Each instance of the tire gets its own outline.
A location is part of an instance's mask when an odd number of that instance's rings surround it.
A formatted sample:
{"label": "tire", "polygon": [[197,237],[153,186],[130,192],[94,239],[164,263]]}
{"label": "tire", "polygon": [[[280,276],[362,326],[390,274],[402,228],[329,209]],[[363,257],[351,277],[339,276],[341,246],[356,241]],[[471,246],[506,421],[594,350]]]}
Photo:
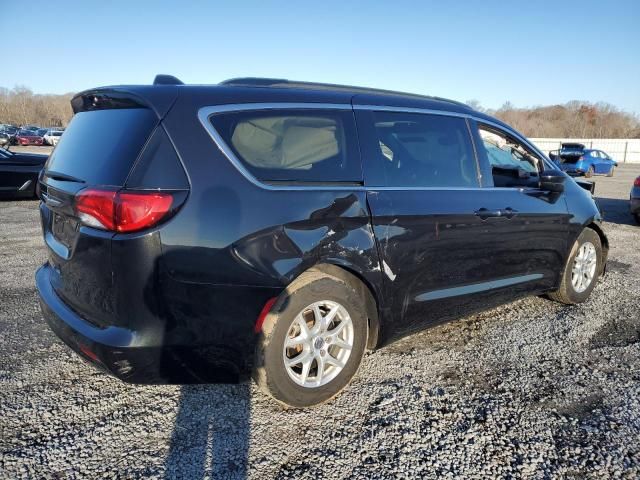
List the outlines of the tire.
{"label": "tire", "polygon": [[607,177],[612,177],[614,176],[615,166],[612,165],[610,170],[607,174]]}
{"label": "tire", "polygon": [[585,177],[587,178],[591,178],[594,174],[594,169],[591,165],[585,173]]}
{"label": "tire", "polygon": [[634,216],[635,219],[638,224],[640,225],[640,213],[635,213]]}
{"label": "tire", "polygon": [[[285,407],[302,408],[326,402],[338,394],[351,380],[359,366],[367,344],[368,328],[365,303],[355,286],[344,280],[313,269],[304,273],[289,286],[278,298],[263,323],[256,349],[256,365],[253,376],[260,389]],[[313,335],[320,323],[315,322],[319,311],[324,318],[335,309],[335,315],[323,334]],[[303,324],[307,327],[311,339],[304,342],[294,340],[304,337]],[[290,340],[295,347],[285,349],[285,339]],[[297,358],[313,358],[304,362],[296,363]],[[318,376],[321,361],[324,365],[323,374]],[[341,369],[334,361],[334,356],[343,364]],[[292,361],[290,367],[285,366],[285,357]],[[330,337],[343,324],[336,337]],[[351,344],[351,350],[342,347]],[[332,343],[324,343],[328,338]]]}
{"label": "tire", "polygon": [[[566,304],[574,304],[581,303],[587,300],[596,284],[602,269],[602,247],[600,238],[596,232],[589,228],[585,228],[580,235],[574,244],[563,272],[559,289],[554,292],[547,294],[550,298],[558,302]],[[592,246],[595,251],[595,268],[593,269],[591,279],[587,285],[581,284],[577,289],[573,282],[574,274],[574,267],[576,263],[576,258],[584,252],[583,247],[589,251],[588,243]],[[575,275],[579,278],[583,278],[583,274]],[[585,271],[590,270],[588,267]],[[582,261],[578,258],[578,262]]]}

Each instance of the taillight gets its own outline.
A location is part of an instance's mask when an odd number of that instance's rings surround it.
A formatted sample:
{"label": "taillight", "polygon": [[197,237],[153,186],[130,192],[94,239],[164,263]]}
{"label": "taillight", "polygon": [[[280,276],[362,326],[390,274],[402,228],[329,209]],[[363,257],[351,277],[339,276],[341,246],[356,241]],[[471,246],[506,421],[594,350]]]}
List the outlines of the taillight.
{"label": "taillight", "polygon": [[634,186],[636,187],[640,187],[640,176],[636,178],[634,182]]}
{"label": "taillight", "polygon": [[170,213],[174,198],[171,193],[163,192],[130,192],[89,188],[82,191],[76,196],[75,209],[79,218],[85,225],[106,230],[125,233],[150,228],[158,223]]}

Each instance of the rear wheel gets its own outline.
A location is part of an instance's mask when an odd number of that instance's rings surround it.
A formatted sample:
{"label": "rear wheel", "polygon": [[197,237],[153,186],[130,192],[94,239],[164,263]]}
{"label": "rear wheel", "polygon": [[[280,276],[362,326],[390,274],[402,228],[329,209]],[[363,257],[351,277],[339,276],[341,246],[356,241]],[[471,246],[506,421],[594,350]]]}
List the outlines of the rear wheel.
{"label": "rear wheel", "polygon": [[635,213],[634,216],[637,223],[640,224],[640,213]]}
{"label": "rear wheel", "polygon": [[348,384],[358,368],[367,343],[368,327],[364,303],[356,288],[345,281],[318,271],[311,270],[301,275],[278,299],[265,320],[257,347],[254,378],[261,389],[285,406],[297,408],[307,407],[327,401],[336,395]]}
{"label": "rear wheel", "polygon": [[613,177],[615,169],[615,167],[616,166],[612,165],[608,173],[607,172],[607,177]]}
{"label": "rear wheel", "polygon": [[585,176],[586,178],[590,178],[592,177],[594,173],[594,169],[593,166],[589,166],[588,170],[585,172]]}
{"label": "rear wheel", "polygon": [[589,228],[585,228],[576,241],[564,269],[559,289],[549,294],[550,298],[559,302],[567,304],[573,304],[585,302],[596,284],[599,275],[602,270],[602,248],[600,239],[597,233]]}

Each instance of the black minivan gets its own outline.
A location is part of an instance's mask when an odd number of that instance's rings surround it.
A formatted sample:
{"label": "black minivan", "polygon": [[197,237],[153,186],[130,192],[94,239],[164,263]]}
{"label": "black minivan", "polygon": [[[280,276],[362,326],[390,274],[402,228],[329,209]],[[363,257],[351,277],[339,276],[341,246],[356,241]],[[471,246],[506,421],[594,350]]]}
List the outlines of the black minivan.
{"label": "black minivan", "polygon": [[42,226],[50,259],[35,274],[43,313],[52,330],[81,356],[123,380],[135,383],[197,383],[236,382],[252,376],[263,390],[286,406],[305,407],[328,400],[346,386],[357,370],[365,349],[374,349],[420,329],[525,296],[543,294],[567,304],[585,302],[605,268],[608,246],[600,214],[588,189],[556,169],[543,153],[507,124],[455,101],[381,90],[270,79],[240,78],[209,86],[189,86],[170,76],[158,76],[153,85],[96,88],[76,95],[71,102],[75,115],[40,175],[38,185]]}

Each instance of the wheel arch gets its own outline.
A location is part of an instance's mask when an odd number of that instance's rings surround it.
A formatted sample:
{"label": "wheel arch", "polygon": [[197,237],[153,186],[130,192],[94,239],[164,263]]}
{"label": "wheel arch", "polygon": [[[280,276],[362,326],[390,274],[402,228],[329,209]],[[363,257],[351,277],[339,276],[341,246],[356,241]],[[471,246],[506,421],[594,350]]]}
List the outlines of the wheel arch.
{"label": "wheel arch", "polygon": [[601,275],[605,272],[606,268],[606,264],[608,256],[609,250],[609,243],[608,239],[606,235],[602,229],[597,223],[592,221],[584,226],[584,228],[588,228],[592,230],[597,234],[600,239],[602,250],[603,257]]}
{"label": "wheel arch", "polygon": [[376,348],[379,342],[380,334],[380,325],[379,304],[376,290],[365,277],[357,270],[341,264],[337,264],[322,262],[314,265],[304,271],[314,270],[338,278],[351,285],[359,292],[364,301],[368,320],[369,333],[368,331],[367,349],[372,350]]}

